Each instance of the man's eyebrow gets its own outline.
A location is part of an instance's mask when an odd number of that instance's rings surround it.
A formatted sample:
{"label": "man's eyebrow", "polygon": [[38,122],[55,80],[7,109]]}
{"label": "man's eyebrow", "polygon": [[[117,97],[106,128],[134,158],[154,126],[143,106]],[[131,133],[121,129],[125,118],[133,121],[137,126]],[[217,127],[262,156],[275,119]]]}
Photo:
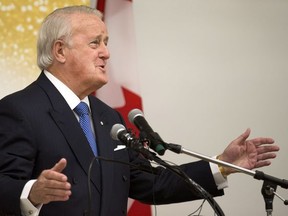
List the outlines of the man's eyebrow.
{"label": "man's eyebrow", "polygon": [[102,40],[107,41],[109,40],[109,37],[107,36],[103,37],[102,35],[97,35],[97,36],[92,38],[91,41],[100,40],[104,39]]}

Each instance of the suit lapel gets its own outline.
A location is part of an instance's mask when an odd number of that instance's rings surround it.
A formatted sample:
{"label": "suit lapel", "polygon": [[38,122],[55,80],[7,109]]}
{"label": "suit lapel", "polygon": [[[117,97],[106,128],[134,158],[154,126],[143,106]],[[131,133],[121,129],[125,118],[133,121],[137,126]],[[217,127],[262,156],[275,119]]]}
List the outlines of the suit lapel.
{"label": "suit lapel", "polygon": [[[92,151],[86,138],[73,112],[70,108],[65,100],[62,96],[54,86],[42,72],[37,81],[39,85],[46,93],[50,100],[52,105],[52,109],[50,110],[50,114],[61,131],[80,165],[86,174],[88,175],[88,170],[91,162],[94,156]],[[99,193],[101,192],[100,187],[101,189],[101,181],[100,183],[99,173],[92,171],[91,174],[91,180],[96,187]],[[95,166],[95,162],[93,166]],[[68,163],[69,166],[69,160]]]}
{"label": "suit lapel", "polygon": [[[103,105],[98,99],[93,96],[89,96],[89,99],[92,112],[92,116],[96,135],[96,139],[98,148],[98,152],[100,156],[106,159],[114,160],[114,150],[116,147],[114,143],[115,142],[111,142],[110,131],[113,123],[108,120],[111,119],[111,112],[107,111],[107,106],[103,107]],[[103,201],[107,201],[112,200],[111,196],[115,196],[114,191],[115,193],[112,183],[114,180],[114,161],[99,160],[100,165],[101,163],[102,195]],[[102,210],[107,209],[107,203],[102,201],[101,206],[102,206],[101,210],[102,214],[100,215],[106,215]]]}
{"label": "suit lapel", "polygon": [[98,99],[92,97],[95,97],[93,96],[89,96],[90,105],[92,113],[93,125],[95,130],[95,134],[98,148],[98,151],[100,156],[112,159],[113,157],[113,147],[111,144],[110,132],[111,128],[111,124],[108,119],[109,117],[107,112],[99,106],[98,107],[99,103]]}

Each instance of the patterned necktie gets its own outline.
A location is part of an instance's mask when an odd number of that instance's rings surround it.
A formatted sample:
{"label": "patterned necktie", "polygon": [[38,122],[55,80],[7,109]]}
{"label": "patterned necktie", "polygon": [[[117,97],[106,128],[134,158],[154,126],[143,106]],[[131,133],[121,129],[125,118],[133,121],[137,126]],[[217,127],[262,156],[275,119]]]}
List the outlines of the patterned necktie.
{"label": "patterned necktie", "polygon": [[87,104],[83,102],[80,102],[74,109],[74,110],[79,117],[79,121],[80,125],[83,130],[86,137],[95,156],[99,155],[98,154],[96,144],[96,140],[94,136],[92,131],[90,119],[89,114],[89,109]]}

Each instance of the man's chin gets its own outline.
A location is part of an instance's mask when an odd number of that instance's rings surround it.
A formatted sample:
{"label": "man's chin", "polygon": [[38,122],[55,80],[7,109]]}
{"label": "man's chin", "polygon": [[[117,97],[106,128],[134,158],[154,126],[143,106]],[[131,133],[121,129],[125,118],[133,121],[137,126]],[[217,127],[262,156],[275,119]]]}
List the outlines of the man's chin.
{"label": "man's chin", "polygon": [[101,88],[108,83],[108,80],[101,80],[101,82],[97,82],[96,89],[97,90]]}

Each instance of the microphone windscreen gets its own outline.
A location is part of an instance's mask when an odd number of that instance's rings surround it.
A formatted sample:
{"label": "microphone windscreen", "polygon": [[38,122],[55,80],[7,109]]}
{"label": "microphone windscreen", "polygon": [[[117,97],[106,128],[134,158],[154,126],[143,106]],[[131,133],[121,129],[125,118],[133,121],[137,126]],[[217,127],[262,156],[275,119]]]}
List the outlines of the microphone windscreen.
{"label": "microphone windscreen", "polygon": [[128,118],[131,123],[134,124],[134,119],[138,116],[142,116],[143,117],[144,116],[142,111],[138,109],[134,109],[130,111],[128,115]]}
{"label": "microphone windscreen", "polygon": [[118,136],[120,132],[126,130],[124,126],[121,124],[114,124],[112,128],[111,127],[110,136],[111,136],[113,140],[119,140]]}

